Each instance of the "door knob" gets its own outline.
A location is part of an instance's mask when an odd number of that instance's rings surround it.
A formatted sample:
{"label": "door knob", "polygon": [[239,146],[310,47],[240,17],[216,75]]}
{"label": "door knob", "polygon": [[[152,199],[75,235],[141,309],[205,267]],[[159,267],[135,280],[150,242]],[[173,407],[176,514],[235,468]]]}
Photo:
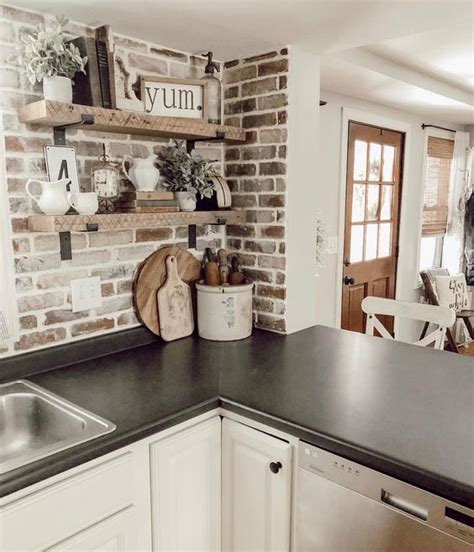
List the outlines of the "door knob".
{"label": "door knob", "polygon": [[280,470],[282,467],[282,463],[278,461],[279,462],[271,462],[269,467],[272,472],[272,473],[277,474]]}
{"label": "door knob", "polygon": [[355,283],[355,281],[353,277],[344,276],[344,284],[347,285],[354,285]]}

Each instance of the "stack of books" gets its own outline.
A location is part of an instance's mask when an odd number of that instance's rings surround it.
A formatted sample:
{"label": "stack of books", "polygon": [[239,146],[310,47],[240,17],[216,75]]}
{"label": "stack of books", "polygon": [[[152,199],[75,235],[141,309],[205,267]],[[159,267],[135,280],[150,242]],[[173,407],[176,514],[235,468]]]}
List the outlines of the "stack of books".
{"label": "stack of books", "polygon": [[177,212],[179,209],[172,192],[136,192],[123,192],[121,195],[119,200],[116,204],[116,211],[126,213],[149,213],[172,212]]}

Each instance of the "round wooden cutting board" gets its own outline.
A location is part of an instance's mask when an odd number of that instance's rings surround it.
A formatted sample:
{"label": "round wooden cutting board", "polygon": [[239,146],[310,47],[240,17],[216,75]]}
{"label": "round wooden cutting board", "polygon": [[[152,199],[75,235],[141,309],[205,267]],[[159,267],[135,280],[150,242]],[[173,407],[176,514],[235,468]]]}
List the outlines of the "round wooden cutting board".
{"label": "round wooden cutting board", "polygon": [[[159,318],[157,306],[157,290],[162,287],[166,280],[166,258],[170,255],[175,255],[177,262],[177,266],[179,277],[185,282],[190,284],[200,279],[201,262],[185,249],[175,246],[167,246],[158,250],[147,257],[139,267],[134,281],[133,290],[134,303],[138,317],[153,333],[160,336]],[[191,286],[193,291],[195,286]]]}

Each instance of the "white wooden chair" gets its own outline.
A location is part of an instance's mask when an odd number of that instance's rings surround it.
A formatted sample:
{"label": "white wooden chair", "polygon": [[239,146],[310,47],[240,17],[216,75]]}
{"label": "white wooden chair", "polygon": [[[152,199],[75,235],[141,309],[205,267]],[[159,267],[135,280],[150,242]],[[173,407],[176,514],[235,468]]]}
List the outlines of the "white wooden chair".
{"label": "white wooden chair", "polygon": [[373,335],[375,329],[384,338],[395,339],[376,316],[390,316],[428,322],[437,326],[436,329],[413,344],[420,346],[428,346],[432,345],[436,349],[443,349],[447,328],[449,328],[454,324],[456,317],[455,312],[451,309],[445,307],[407,302],[389,299],[374,297],[366,297],[362,302],[362,309],[367,315],[366,330],[366,334]]}

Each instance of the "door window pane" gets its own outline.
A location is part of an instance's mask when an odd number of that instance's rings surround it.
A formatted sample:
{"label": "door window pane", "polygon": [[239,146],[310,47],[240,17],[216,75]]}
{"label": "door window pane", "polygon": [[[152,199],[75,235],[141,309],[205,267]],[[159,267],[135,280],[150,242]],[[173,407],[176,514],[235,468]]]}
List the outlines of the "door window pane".
{"label": "door window pane", "polygon": [[381,159],[381,151],[382,147],[381,144],[374,143],[370,143],[369,154],[369,181],[377,181],[380,179]]}
{"label": "door window pane", "polygon": [[365,260],[374,260],[377,256],[377,236],[378,224],[370,224],[366,226],[365,251]]}
{"label": "door window pane", "polygon": [[352,215],[352,222],[360,222],[364,221],[365,211],[365,185],[361,184],[355,184],[353,187],[353,192]]}
{"label": "door window pane", "polygon": [[363,260],[363,245],[364,227],[360,225],[353,225],[351,229],[351,239],[350,258],[350,262],[353,263],[359,262]]}
{"label": "door window pane", "polygon": [[393,182],[393,173],[395,154],[395,147],[386,145],[384,145],[383,150],[383,173],[382,180],[385,182]]}
{"label": "door window pane", "polygon": [[367,153],[367,142],[359,140],[356,140],[354,144],[354,163],[353,180],[366,180]]}
{"label": "door window pane", "polygon": [[367,220],[377,220],[378,211],[379,193],[379,185],[368,185],[367,204]]}
{"label": "door window pane", "polygon": [[381,192],[381,207],[380,220],[390,220],[391,218],[392,190],[392,186],[383,185]]}
{"label": "door window pane", "polygon": [[391,227],[391,223],[383,223],[379,225],[379,238],[378,253],[378,257],[386,257],[390,256],[390,249]]}

